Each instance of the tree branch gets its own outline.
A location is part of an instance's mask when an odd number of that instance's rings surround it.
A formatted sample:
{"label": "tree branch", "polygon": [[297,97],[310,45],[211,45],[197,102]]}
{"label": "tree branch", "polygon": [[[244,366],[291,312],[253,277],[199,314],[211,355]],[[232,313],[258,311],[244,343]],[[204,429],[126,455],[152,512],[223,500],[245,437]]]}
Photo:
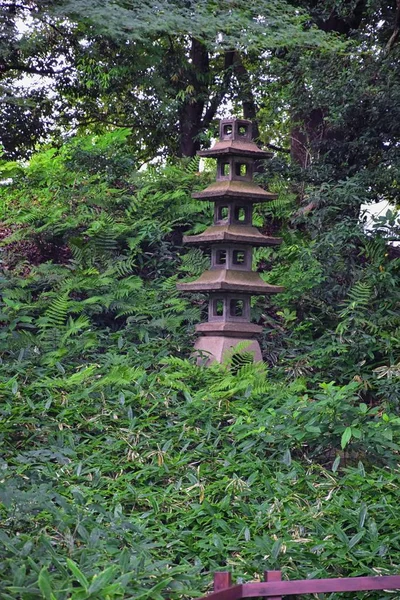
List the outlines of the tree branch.
{"label": "tree branch", "polygon": [[394,27],[393,32],[386,45],[385,50],[386,53],[389,53],[398,39],[400,32],[400,0],[397,0],[396,5],[396,11]]}
{"label": "tree branch", "polygon": [[58,27],[52,23],[46,20],[38,15],[35,15],[35,18],[45,25],[51,28],[57,33],[58,33],[60,37],[64,38],[64,39],[68,37],[67,33],[64,32]]}
{"label": "tree branch", "polygon": [[290,154],[291,150],[289,149],[280,147],[270,143],[269,143],[265,146],[272,150],[279,152],[284,152],[282,153]]}
{"label": "tree branch", "polygon": [[73,67],[69,66],[65,67],[59,70],[47,69],[42,69],[26,65],[19,63],[13,64],[0,64],[0,74],[15,70],[18,71],[30,74],[34,74],[41,75],[45,76],[56,75],[63,73],[71,69]]}
{"label": "tree branch", "polygon": [[254,137],[258,138],[258,128],[255,120],[258,109],[252,91],[252,86],[247,68],[245,66],[239,53],[235,50],[233,67],[240,87],[240,92],[243,109],[243,117],[253,121],[255,127],[253,130]]}
{"label": "tree branch", "polygon": [[227,92],[229,88],[229,84],[232,76],[232,70],[233,62],[235,51],[230,50],[225,52],[224,57],[224,70],[223,79],[221,84],[220,89],[216,95],[212,98],[202,120],[201,127],[203,129],[207,129],[215,116],[217,110]]}

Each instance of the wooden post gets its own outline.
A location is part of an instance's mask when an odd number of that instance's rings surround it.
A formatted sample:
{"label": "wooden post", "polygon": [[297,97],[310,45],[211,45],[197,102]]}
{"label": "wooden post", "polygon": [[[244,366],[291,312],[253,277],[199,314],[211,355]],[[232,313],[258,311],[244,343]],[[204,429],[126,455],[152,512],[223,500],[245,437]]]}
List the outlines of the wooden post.
{"label": "wooden post", "polygon": [[[281,581],[281,571],[275,570],[273,571],[265,571],[264,574],[264,578],[265,582],[276,582]],[[270,595],[269,600],[282,600],[282,596],[271,596]]]}
{"label": "wooden post", "polygon": [[231,573],[226,571],[220,571],[222,572],[218,572],[214,573],[214,592],[217,592],[225,589],[231,587],[232,584],[231,579]]}

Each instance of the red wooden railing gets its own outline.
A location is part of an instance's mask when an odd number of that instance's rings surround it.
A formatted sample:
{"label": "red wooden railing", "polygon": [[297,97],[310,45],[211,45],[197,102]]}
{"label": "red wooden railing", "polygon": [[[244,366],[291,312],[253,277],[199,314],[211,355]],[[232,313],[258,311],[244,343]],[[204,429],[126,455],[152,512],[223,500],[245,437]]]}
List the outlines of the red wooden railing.
{"label": "red wooden railing", "polygon": [[264,597],[274,600],[282,600],[282,596],[293,596],[307,594],[342,592],[351,592],[381,590],[400,590],[400,576],[374,576],[309,580],[303,580],[281,581],[281,571],[265,571],[264,576],[264,582],[257,582],[232,585],[230,572],[218,572],[214,574],[214,592],[196,600],[239,600],[243,598]]}

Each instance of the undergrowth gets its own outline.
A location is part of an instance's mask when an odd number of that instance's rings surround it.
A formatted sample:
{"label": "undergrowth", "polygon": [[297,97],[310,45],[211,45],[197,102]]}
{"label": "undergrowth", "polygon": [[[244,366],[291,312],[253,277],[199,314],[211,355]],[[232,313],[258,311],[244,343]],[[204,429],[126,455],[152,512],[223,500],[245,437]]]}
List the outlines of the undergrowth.
{"label": "undergrowth", "polygon": [[[176,279],[195,275],[206,268],[208,256],[198,251],[189,253],[181,247],[182,233],[201,230],[211,219],[211,206],[191,200],[190,191],[204,187],[212,175],[199,173],[195,160],[137,173],[125,149],[123,130],[92,140],[74,140],[59,151],[45,150],[26,166],[2,164],[2,171],[13,178],[1,186],[1,284],[0,377],[1,499],[0,598],[63,600],[134,598],[144,600],[194,598],[209,589],[212,570],[231,568],[235,580],[257,578],[265,568],[282,568],[285,577],[294,578],[396,573],[400,568],[398,462],[400,419],[398,415],[399,360],[398,259],[388,257],[383,237],[367,238],[355,224],[337,223],[317,238],[286,229],[281,249],[258,252],[255,265],[269,281],[285,284],[287,290],[272,303],[256,297],[252,316],[263,325],[264,364],[197,366],[190,357],[193,324],[205,316],[206,299],[198,294],[185,299],[175,290]],[[346,252],[336,240],[349,241]],[[378,593],[381,600],[393,597],[391,593]],[[374,592],[361,597],[378,598]]]}

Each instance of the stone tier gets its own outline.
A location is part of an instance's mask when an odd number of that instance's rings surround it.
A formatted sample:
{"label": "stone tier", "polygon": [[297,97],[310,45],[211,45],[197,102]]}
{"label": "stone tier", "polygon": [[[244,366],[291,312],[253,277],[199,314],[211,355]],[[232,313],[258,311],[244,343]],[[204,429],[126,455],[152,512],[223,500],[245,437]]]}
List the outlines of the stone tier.
{"label": "stone tier", "polygon": [[268,236],[264,235],[254,226],[238,225],[231,225],[216,225],[208,227],[202,234],[182,237],[185,244],[204,245],[219,243],[232,243],[249,244],[255,247],[262,247],[278,245],[282,243],[282,238]]}
{"label": "stone tier", "polygon": [[237,292],[253,294],[274,294],[284,291],[283,286],[276,286],[265,283],[257,272],[228,269],[213,269],[205,272],[195,281],[187,283],[181,283],[177,284],[177,289],[181,291],[190,292],[211,292],[216,291]]}
{"label": "stone tier", "polygon": [[201,200],[212,201],[217,198],[223,198],[225,200],[241,198],[239,199],[245,203],[249,202],[254,203],[267,202],[276,199],[278,195],[266,191],[256,184],[249,181],[227,180],[220,180],[208,186],[204,191],[192,193],[193,198]]}
{"label": "stone tier", "polygon": [[263,330],[262,326],[247,322],[236,322],[223,321],[219,322],[207,322],[198,324],[195,328],[197,332],[203,335],[221,335],[229,337],[242,337],[246,338],[253,335],[259,334]]}
{"label": "stone tier", "polygon": [[261,150],[253,141],[245,141],[234,139],[228,140],[219,141],[210,149],[199,151],[198,155],[203,157],[212,158],[218,158],[221,156],[232,155],[237,155],[254,158],[255,160],[271,158],[272,153]]}
{"label": "stone tier", "polygon": [[210,364],[215,360],[222,363],[230,353],[232,353],[237,345],[244,342],[248,342],[244,351],[253,353],[254,361],[259,362],[263,361],[260,347],[257,341],[253,339],[244,338],[240,336],[214,335],[207,335],[201,334],[194,345],[195,352],[198,356],[198,364]]}

